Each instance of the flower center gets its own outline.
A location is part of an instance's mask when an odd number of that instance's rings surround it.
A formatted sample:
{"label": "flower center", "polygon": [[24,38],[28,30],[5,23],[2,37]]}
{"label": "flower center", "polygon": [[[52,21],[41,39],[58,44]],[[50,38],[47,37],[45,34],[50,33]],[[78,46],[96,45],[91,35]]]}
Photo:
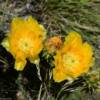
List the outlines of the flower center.
{"label": "flower center", "polygon": [[75,54],[68,53],[64,55],[63,56],[63,62],[65,67],[67,67],[71,68],[79,64],[79,58],[78,60],[77,56],[73,55]]}
{"label": "flower center", "polygon": [[34,44],[31,42],[34,42],[30,40],[32,39],[23,38],[25,39],[21,38],[19,42],[19,48],[24,52],[26,52],[30,50],[33,46],[32,44]]}

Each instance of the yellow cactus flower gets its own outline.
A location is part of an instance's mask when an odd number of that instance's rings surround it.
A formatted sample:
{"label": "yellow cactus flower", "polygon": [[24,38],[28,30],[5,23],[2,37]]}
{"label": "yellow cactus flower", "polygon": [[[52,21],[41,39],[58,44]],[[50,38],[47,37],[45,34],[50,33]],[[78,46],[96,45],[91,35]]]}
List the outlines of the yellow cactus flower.
{"label": "yellow cactus flower", "polygon": [[40,24],[34,19],[30,16],[26,19],[20,18],[14,18],[12,21],[11,25],[11,29],[9,33],[7,34],[7,38],[4,39],[2,43],[3,46],[12,54],[15,59],[15,69],[19,71],[22,71],[24,68],[26,64],[26,58],[27,58],[31,61],[33,61],[37,59],[39,54],[43,47],[43,40],[45,39],[46,35],[46,31],[42,25]]}
{"label": "yellow cactus flower", "polygon": [[87,72],[88,71],[90,67],[93,62],[93,50],[91,46],[91,45],[86,42],[83,43],[82,40],[81,36],[77,33],[75,32],[71,32],[65,39],[65,41],[61,49],[57,51],[56,56],[55,54],[54,60],[55,68],[53,70],[53,78],[55,81],[56,82],[60,82],[65,80],[69,80],[72,79],[72,80]]}

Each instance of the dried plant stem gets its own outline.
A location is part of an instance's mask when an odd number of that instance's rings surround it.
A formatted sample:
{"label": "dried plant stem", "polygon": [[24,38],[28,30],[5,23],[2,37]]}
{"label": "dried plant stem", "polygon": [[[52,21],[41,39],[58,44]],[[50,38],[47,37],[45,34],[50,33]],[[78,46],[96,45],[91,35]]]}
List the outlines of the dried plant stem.
{"label": "dried plant stem", "polygon": [[43,87],[41,83],[40,88],[40,90],[39,91],[37,100],[41,100],[41,96],[42,88]]}
{"label": "dried plant stem", "polygon": [[80,28],[88,31],[100,33],[100,29],[96,28],[98,27],[93,27],[79,24],[79,23],[75,21],[76,22],[69,21],[71,20],[66,19],[62,16],[61,16],[60,20],[66,24],[72,26]]}

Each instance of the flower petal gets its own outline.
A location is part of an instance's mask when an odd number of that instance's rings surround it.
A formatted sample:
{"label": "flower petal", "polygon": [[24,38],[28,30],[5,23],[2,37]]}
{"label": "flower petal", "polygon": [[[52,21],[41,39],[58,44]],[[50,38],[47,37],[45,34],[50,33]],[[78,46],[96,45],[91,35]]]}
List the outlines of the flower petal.
{"label": "flower petal", "polygon": [[26,60],[17,60],[16,59],[14,68],[18,71],[22,71],[24,68],[26,64]]}
{"label": "flower petal", "polygon": [[6,38],[2,41],[1,45],[6,48],[6,49],[8,52],[10,48],[8,38]]}
{"label": "flower petal", "polygon": [[54,78],[55,82],[59,82],[63,81],[67,78],[66,74],[59,70],[59,72],[57,69],[53,69],[53,80]]}

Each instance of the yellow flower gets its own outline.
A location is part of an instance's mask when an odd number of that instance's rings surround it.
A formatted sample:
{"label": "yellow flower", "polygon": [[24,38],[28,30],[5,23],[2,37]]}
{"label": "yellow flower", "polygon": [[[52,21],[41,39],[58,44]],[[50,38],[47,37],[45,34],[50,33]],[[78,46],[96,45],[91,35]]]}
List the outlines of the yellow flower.
{"label": "yellow flower", "polygon": [[20,18],[14,18],[12,21],[11,25],[11,29],[9,33],[8,34],[7,38],[4,39],[2,43],[3,46],[12,54],[15,59],[15,69],[19,71],[23,70],[26,64],[26,58],[27,58],[31,61],[33,61],[37,59],[39,54],[43,47],[43,40],[45,39],[46,35],[46,31],[42,25],[41,25],[34,19],[30,16],[26,19]]}
{"label": "yellow flower", "polygon": [[93,52],[91,45],[90,45],[86,42],[83,43],[82,40],[81,36],[77,33],[75,32],[71,32],[65,39],[65,41],[62,48],[59,50],[57,52],[54,58],[55,69],[54,67],[53,72],[53,78],[55,81],[56,82],[60,82],[64,80],[67,80],[74,79],[85,73],[89,70],[90,67],[93,62],[93,56],[92,58]]}

